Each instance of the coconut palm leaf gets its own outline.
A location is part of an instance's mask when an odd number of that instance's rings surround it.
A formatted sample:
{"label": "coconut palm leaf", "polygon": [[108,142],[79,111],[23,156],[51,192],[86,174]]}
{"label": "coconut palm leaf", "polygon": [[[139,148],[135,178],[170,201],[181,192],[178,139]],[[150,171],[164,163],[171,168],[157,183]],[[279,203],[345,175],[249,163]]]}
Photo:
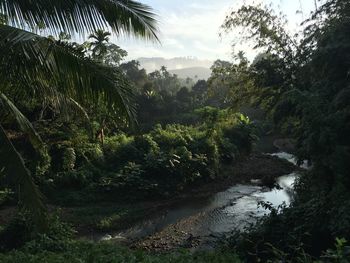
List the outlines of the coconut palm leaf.
{"label": "coconut palm leaf", "polygon": [[[46,209],[42,201],[42,195],[38,188],[35,184],[28,169],[25,166],[25,164],[20,154],[16,150],[6,135],[1,125],[0,126],[0,142],[1,146],[0,151],[0,167],[5,167],[4,172],[7,174],[11,184],[18,188],[19,194],[19,200],[21,205],[30,212],[30,214],[38,227],[43,227],[42,231],[46,226]],[[3,111],[8,111],[16,120],[21,130],[28,135],[31,143],[36,150],[40,152],[45,149],[45,145],[38,134],[35,130],[30,122],[18,109],[4,94],[0,93],[0,109]]]}
{"label": "coconut palm leaf", "polygon": [[[49,104],[52,105],[57,111],[58,109],[60,116],[61,114],[66,121],[72,120],[72,117],[79,117],[84,121],[86,129],[87,129],[92,139],[94,138],[94,132],[92,124],[89,116],[87,112],[82,105],[73,99],[72,98],[68,98],[65,96],[61,96],[60,98],[59,96],[58,104],[54,105],[53,103]],[[57,102],[56,99],[55,102]]]}
{"label": "coconut palm leaf", "polygon": [[0,123],[0,167],[4,168],[4,173],[11,176],[7,177],[10,178],[12,183],[18,187],[19,198],[21,207],[29,211],[31,216],[37,227],[42,228],[39,230],[43,230],[47,227],[46,216],[46,209],[43,203],[43,197],[33,180],[28,169],[26,167],[24,161],[21,156],[16,150],[11,142],[8,138],[3,128]]}
{"label": "coconut palm leaf", "polygon": [[[80,103],[93,103],[97,105],[103,101],[116,116],[123,116],[130,120],[134,119],[134,105],[131,100],[132,94],[129,84],[122,73],[116,69],[101,64],[97,64],[89,58],[84,57],[82,53],[73,46],[67,43],[51,40],[26,31],[8,26],[0,25],[0,50],[0,76],[1,90],[10,91],[15,93],[34,96],[46,100],[54,102],[59,106],[69,105],[81,110]],[[8,139],[2,128],[0,136],[0,167],[5,167],[5,172],[20,189],[20,200],[24,207],[31,212],[36,221],[45,219],[45,212],[42,202],[41,194],[31,178],[30,173],[25,167],[24,161]],[[41,141],[31,125],[4,93],[0,95],[2,107],[12,113],[22,129],[29,134],[33,145],[40,145]]]}
{"label": "coconut palm leaf", "polygon": [[34,147],[36,149],[39,151],[45,146],[43,142],[38,134],[35,130],[32,125],[29,121],[18,109],[4,94],[0,93],[0,109],[4,111],[9,111],[16,120],[21,130],[27,134],[28,134],[31,143]]}
{"label": "coconut palm leaf", "polygon": [[12,89],[19,89],[19,92],[27,91],[43,98],[48,97],[53,98],[57,97],[57,102],[59,102],[58,95],[63,95],[80,103],[89,102],[97,105],[103,101],[111,112],[123,116],[129,121],[134,119],[135,110],[133,100],[133,94],[130,84],[123,74],[119,69],[98,63],[87,57],[71,44],[42,37],[30,32],[8,26],[0,25],[0,48],[2,52],[0,55],[0,79],[5,83],[9,83],[13,86]]}
{"label": "coconut palm leaf", "polygon": [[148,6],[133,0],[53,0],[55,1],[41,0],[32,1],[24,0],[0,0],[0,12],[8,16],[11,23],[18,27],[35,26],[41,23],[52,32],[58,33],[62,31],[70,33],[78,32],[82,33],[91,32],[101,28],[107,28],[108,25],[115,32],[119,34],[131,34],[138,37],[158,40],[156,32],[157,32],[156,19],[152,9]]}

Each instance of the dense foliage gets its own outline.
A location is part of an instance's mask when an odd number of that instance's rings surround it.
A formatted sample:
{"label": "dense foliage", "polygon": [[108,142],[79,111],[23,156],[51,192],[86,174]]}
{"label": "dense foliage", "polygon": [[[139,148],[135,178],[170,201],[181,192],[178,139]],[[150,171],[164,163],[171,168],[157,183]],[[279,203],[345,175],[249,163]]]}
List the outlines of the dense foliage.
{"label": "dense foliage", "polygon": [[[222,28],[229,31],[235,28],[243,28],[243,36],[257,44],[256,48],[263,49],[264,53],[258,56],[252,64],[236,71],[236,67],[242,67],[242,61],[229,72],[241,81],[241,85],[230,85],[231,92],[236,95],[231,97],[235,103],[250,103],[259,105],[269,113],[277,128],[286,134],[293,136],[297,142],[296,152],[300,160],[310,160],[313,169],[300,179],[296,187],[296,196],[292,207],[282,209],[281,214],[269,217],[248,237],[249,241],[241,251],[248,254],[253,258],[260,257],[267,258],[271,257],[271,246],[288,254],[278,255],[283,258],[293,257],[293,253],[300,248],[316,256],[320,255],[321,251],[333,245],[336,236],[350,239],[349,202],[350,141],[348,136],[350,132],[349,65],[349,46],[350,2],[340,0],[329,0],[312,14],[311,18],[305,22],[302,36],[290,36],[287,32],[284,19],[274,14],[273,10],[259,6],[244,6],[228,16]],[[255,245],[250,250],[251,242]]]}
{"label": "dense foliage", "polygon": [[[157,40],[155,19],[149,7],[134,1],[63,1],[62,5],[52,1],[40,1],[29,5],[21,1],[0,1],[0,110],[0,208],[19,204],[19,212],[12,220],[0,225],[0,251],[8,252],[0,255],[0,262],[217,262],[240,262],[238,256],[248,262],[311,262],[318,260],[329,262],[348,262],[350,233],[350,81],[350,2],[346,0],[325,0],[302,25],[303,29],[298,35],[290,36],[284,17],[277,16],[270,7],[244,5],[227,16],[222,27],[223,31],[242,30],[241,35],[247,43],[252,42],[261,53],[251,63],[240,51],[232,62],[217,60],[212,67],[212,74],[209,80],[181,79],[164,68],[148,73],[135,61],[122,63],[128,52],[109,42],[111,33],[102,29],[108,25],[116,33],[130,33],[140,37]],[[227,173],[221,173],[252,152],[257,131],[256,124],[242,114],[234,113],[241,110],[259,116],[261,133],[280,133],[296,142],[295,152],[300,162],[307,160],[312,167],[296,181],[292,206],[275,208],[263,203],[272,212],[244,233],[235,233],[232,238],[224,241],[223,251],[156,255],[122,248],[106,243],[96,244],[74,241],[74,231],[55,216],[49,216],[43,201],[59,206],[76,206],[76,213],[83,215],[91,214],[101,203],[168,200],[196,186],[222,179]],[[109,229],[128,208],[120,207],[106,217],[94,219],[100,230]],[[72,43],[70,34],[92,32],[84,44]],[[89,209],[78,207],[87,204],[95,204]],[[39,30],[46,37],[36,35]]]}
{"label": "dense foliage", "polygon": [[[51,159],[48,170],[36,178],[50,197],[56,191],[78,191],[86,189],[86,193],[90,191],[91,199],[98,191],[111,194],[111,198],[138,198],[148,196],[169,195],[191,184],[211,180],[219,176],[219,171],[221,163],[232,163],[241,157],[250,153],[254,140],[254,125],[241,115],[234,114],[227,110],[223,111],[208,107],[197,111],[198,119],[202,119],[203,124],[198,126],[185,126],[177,124],[163,126],[157,125],[148,133],[137,135],[128,135],[121,132],[112,136],[106,136],[102,145],[98,142],[90,142],[87,133],[72,125],[61,135],[51,127],[47,134],[42,134],[49,146]],[[127,194],[131,189],[137,193],[131,197]]]}
{"label": "dense foliage", "polygon": [[43,28],[52,33],[56,34],[61,31],[67,33],[86,33],[86,29],[95,31],[97,27],[110,27],[114,32],[130,34],[147,39],[158,39],[156,34],[157,28],[155,18],[149,7],[138,2],[132,1],[65,1],[60,3],[49,1],[40,1],[30,4],[24,1],[10,1],[2,0],[0,4],[0,33],[1,37],[0,46],[2,51],[0,58],[0,106],[1,110],[0,139],[2,146],[0,150],[0,164],[1,168],[17,190],[21,207],[29,211],[39,228],[46,229],[45,210],[42,198],[24,161],[12,143],[3,126],[10,116],[15,119],[19,128],[27,134],[32,145],[38,152],[43,151],[44,145],[40,137],[29,121],[16,106],[15,100],[24,101],[34,99],[39,104],[58,109],[66,109],[73,108],[80,112],[86,113],[80,103],[91,103],[97,106],[102,100],[111,114],[116,113],[124,119],[133,118],[133,106],[130,102],[130,88],[127,81],[117,68],[94,61],[77,45],[54,40],[50,37],[41,36],[36,33],[38,28]]}

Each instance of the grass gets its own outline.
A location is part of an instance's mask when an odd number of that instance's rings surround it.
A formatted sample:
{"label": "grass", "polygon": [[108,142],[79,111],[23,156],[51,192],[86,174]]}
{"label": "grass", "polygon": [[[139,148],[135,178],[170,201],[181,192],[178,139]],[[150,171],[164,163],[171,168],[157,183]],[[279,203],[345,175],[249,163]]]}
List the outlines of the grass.
{"label": "grass", "polygon": [[165,254],[152,254],[142,251],[136,251],[125,248],[119,247],[111,243],[106,242],[97,244],[86,242],[72,242],[67,250],[58,252],[42,251],[35,253],[27,249],[24,249],[20,251],[15,251],[5,254],[0,254],[0,262],[3,263],[81,263],[130,263],[143,262],[152,263],[175,262],[201,262],[205,263],[210,262],[230,262],[235,263],[241,262],[234,253],[218,251],[196,253],[192,254],[185,250],[173,253]]}

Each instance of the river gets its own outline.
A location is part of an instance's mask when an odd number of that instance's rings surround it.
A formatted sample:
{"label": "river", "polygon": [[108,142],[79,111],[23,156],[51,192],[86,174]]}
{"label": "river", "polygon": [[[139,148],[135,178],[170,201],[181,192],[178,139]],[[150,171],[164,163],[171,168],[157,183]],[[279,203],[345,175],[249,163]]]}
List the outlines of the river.
{"label": "river", "polygon": [[[298,175],[297,173],[292,173],[278,178],[277,182],[280,187],[272,189],[260,186],[256,180],[252,180],[252,184],[239,184],[231,187],[208,198],[194,199],[175,205],[162,214],[148,219],[114,235],[107,235],[102,238],[104,240],[111,239],[116,240],[133,240],[133,242],[140,242],[141,246],[152,247],[164,246],[170,248],[178,246],[182,247],[189,243],[189,247],[212,247],[216,240],[225,236],[229,235],[236,230],[242,231],[246,227],[256,222],[256,219],[270,212],[257,204],[261,202],[269,202],[274,208],[284,203],[288,206],[293,196],[293,184]],[[295,160],[294,156],[286,153],[277,153],[272,155],[285,159],[295,164]]]}

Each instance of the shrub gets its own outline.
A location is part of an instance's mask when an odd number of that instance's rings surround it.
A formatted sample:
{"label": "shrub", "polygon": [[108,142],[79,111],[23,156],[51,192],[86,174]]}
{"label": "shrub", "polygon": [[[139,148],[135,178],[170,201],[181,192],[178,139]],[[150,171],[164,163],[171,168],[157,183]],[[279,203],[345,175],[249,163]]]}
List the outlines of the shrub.
{"label": "shrub", "polygon": [[63,160],[62,169],[65,171],[71,171],[74,169],[76,161],[76,154],[74,148],[70,147],[68,147],[63,150],[63,154],[62,158]]}
{"label": "shrub", "polygon": [[74,149],[76,153],[77,159],[80,163],[84,163],[86,161],[90,162],[93,164],[99,165],[103,164],[104,160],[104,154],[100,144],[98,143],[81,142],[74,146]]}
{"label": "shrub", "polygon": [[5,228],[0,231],[0,251],[7,251],[13,249],[18,248],[22,246],[28,241],[30,240],[31,236],[31,227],[25,215],[21,213],[19,213],[11,220],[9,224],[4,227]]}
{"label": "shrub", "polygon": [[3,230],[0,231],[0,251],[8,251],[14,249],[23,248],[27,252],[36,253],[47,250],[54,251],[62,251],[68,248],[68,243],[67,242],[71,240],[75,232],[73,230],[69,225],[62,223],[56,213],[49,217],[49,230],[44,234],[39,234],[33,227],[27,214],[23,213],[18,213]]}
{"label": "shrub", "polygon": [[69,247],[72,241],[73,236],[75,232],[72,227],[67,224],[62,222],[56,213],[51,215],[49,219],[49,230],[44,234],[35,234],[34,239],[27,243],[23,249],[27,253],[39,253],[43,251],[57,252],[61,252],[66,251]]}
{"label": "shrub", "polygon": [[78,170],[65,172],[61,172],[59,173],[55,176],[53,178],[55,186],[60,187],[78,189],[80,189],[88,185],[93,182],[94,175],[92,170],[81,168]]}
{"label": "shrub", "polygon": [[134,142],[135,148],[137,148],[143,155],[147,154],[151,152],[157,152],[160,150],[158,145],[153,139],[151,135],[147,134],[148,135],[137,136],[135,137]]}
{"label": "shrub", "polygon": [[122,135],[113,137],[109,139],[106,139],[106,143],[104,147],[104,151],[106,158],[106,162],[109,164],[110,168],[119,169],[123,167],[127,162],[137,160],[140,158],[140,151],[135,147],[134,142],[134,137],[128,137],[122,133]]}
{"label": "shrub", "polygon": [[159,146],[162,150],[164,150],[168,151],[175,147],[183,146],[187,146],[188,142],[192,140],[190,133],[191,128],[189,127],[184,126],[180,125],[167,125],[164,129],[159,125],[158,125],[151,131],[150,135],[154,138],[153,139]]}

